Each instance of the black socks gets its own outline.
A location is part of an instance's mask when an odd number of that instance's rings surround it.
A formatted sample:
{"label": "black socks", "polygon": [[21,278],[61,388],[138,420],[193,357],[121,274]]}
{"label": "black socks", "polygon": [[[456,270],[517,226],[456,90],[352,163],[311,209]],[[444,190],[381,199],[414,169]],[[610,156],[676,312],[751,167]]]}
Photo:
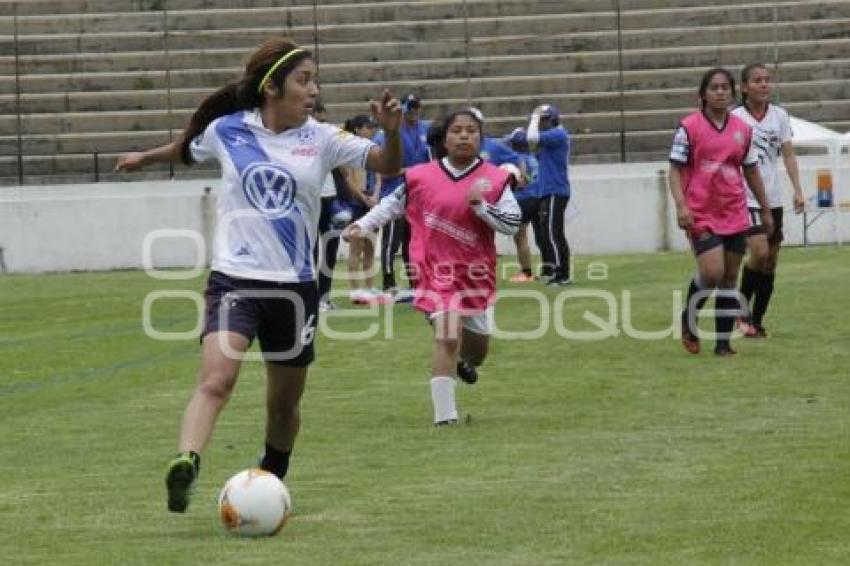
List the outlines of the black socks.
{"label": "black socks", "polygon": [[[698,311],[703,307],[708,298],[708,294],[700,298],[692,307],[691,302],[693,297],[699,292],[703,290],[701,286],[697,282],[696,276],[690,282],[686,299],[685,307],[682,314],[682,324],[687,326],[693,335],[697,336],[697,326],[696,324]],[[693,325],[689,325],[689,321],[693,321]],[[691,314],[691,308],[694,308],[694,312]]]}
{"label": "black socks", "polygon": [[286,474],[288,470],[291,451],[283,452],[271,446],[266,441],[265,446],[265,453],[260,464],[260,468],[272,473],[282,479]]}
{"label": "black socks", "polygon": [[730,349],[730,339],[734,324],[735,318],[735,312],[740,308],[737,290],[733,289],[717,289],[715,299],[717,346],[718,349],[725,348]]}
{"label": "black socks", "polygon": [[[760,326],[769,304],[774,287],[775,273],[766,273],[753,270],[744,265],[740,291],[747,301],[747,307],[751,314],[750,316],[752,324]],[[752,299],[752,308],[749,310],[749,304]]]}
{"label": "black socks", "polygon": [[760,327],[764,316],[766,312],[774,289],[775,273],[758,273],[759,277],[757,281],[757,286],[752,308],[752,320],[753,324]]}

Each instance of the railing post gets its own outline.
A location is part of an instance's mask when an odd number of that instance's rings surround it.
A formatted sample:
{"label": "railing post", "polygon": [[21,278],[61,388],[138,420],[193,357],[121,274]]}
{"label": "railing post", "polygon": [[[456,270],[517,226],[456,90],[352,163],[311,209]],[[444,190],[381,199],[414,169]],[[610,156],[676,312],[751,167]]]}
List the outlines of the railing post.
{"label": "railing post", "polygon": [[465,60],[466,90],[467,106],[472,106],[471,66],[470,55],[470,38],[468,16],[468,8],[467,1],[463,1],[464,42]]}
{"label": "railing post", "polygon": [[[171,64],[169,39],[168,4],[168,0],[163,1],[163,48],[166,64],[165,72],[167,104],[167,122],[169,142],[173,141],[174,137],[172,129],[173,109],[171,75]],[[175,175],[173,164],[169,163],[169,178],[173,179]]]}
{"label": "railing post", "polygon": [[317,69],[319,69],[320,61],[319,44],[318,31],[318,19],[317,0],[313,0],[313,58],[316,65]]}
{"label": "railing post", "polygon": [[20,74],[19,62],[20,56],[18,14],[18,5],[15,1],[13,4],[13,22],[15,69],[15,92],[17,139],[17,159],[18,181],[19,185],[24,185],[23,143],[23,127],[21,105],[21,97]]}
{"label": "railing post", "polygon": [[670,214],[667,180],[667,174],[665,170],[659,169],[656,174],[657,176],[657,184],[659,192],[659,199],[658,216],[660,228],[659,251],[669,251],[671,248],[670,233],[671,228],[669,220]]}
{"label": "railing post", "polygon": [[619,90],[620,137],[620,159],[622,163],[626,163],[626,137],[624,85],[624,72],[622,32],[622,9],[620,0],[615,0],[616,15],[617,33],[618,74]]}

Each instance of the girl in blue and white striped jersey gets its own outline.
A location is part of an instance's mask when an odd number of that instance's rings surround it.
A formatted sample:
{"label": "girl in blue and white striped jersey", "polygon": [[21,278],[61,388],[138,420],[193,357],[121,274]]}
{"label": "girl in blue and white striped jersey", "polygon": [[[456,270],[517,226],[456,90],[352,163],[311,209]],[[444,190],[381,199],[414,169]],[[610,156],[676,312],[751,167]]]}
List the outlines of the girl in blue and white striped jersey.
{"label": "girl in blue and white striped jersey", "polygon": [[215,158],[221,163],[222,176],[211,270],[206,292],[207,310],[202,339],[202,366],[196,388],[184,414],[177,457],[171,462],[166,478],[169,510],[184,512],[199,470],[200,455],[210,438],[216,420],[234,388],[243,356],[256,336],[259,340],[267,372],[267,412],[265,453],[259,466],[283,478],[300,424],[299,405],[313,351],[317,304],[314,257],[322,182],[335,166],[367,167],[381,173],[393,173],[401,168],[400,104],[385,90],[379,102],[372,102],[373,113],[386,134],[383,147],[309,117],[318,95],[317,68],[311,54],[286,38],[271,38],[260,45],[248,61],[241,79],[218,90],[202,102],[182,134],[172,143],[143,152],[127,154],[119,158],[115,170],[132,171],[156,162],[197,162]]}

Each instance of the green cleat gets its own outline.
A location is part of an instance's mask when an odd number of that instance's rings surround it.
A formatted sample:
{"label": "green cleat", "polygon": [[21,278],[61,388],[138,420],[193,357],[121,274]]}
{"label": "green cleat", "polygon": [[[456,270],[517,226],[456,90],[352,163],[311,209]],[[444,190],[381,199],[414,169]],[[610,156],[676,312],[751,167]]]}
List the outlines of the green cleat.
{"label": "green cleat", "polygon": [[166,485],[168,492],[168,509],[172,512],[182,513],[186,511],[191,493],[194,489],[199,469],[199,458],[191,452],[185,452],[180,454],[170,463],[166,478]]}

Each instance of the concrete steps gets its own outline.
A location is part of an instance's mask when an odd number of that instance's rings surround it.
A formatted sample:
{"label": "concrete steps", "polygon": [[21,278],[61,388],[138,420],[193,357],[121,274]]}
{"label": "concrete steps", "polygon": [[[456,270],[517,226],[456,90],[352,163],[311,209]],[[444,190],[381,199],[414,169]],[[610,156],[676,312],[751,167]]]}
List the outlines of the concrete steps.
{"label": "concrete steps", "polygon": [[[359,82],[380,84],[403,81],[413,83],[424,80],[449,80],[456,77],[493,77],[522,75],[532,68],[545,68],[562,73],[581,73],[617,70],[618,63],[616,51],[591,51],[579,53],[552,53],[471,57],[467,60],[457,58],[347,63],[323,63],[321,67],[323,84]],[[844,57],[850,52],[850,38],[781,42],[775,48],[761,43],[712,46],[688,46],[664,48],[634,49],[623,54],[623,67],[627,70],[678,68],[686,67],[701,68],[717,65],[735,67],[754,61],[770,60],[776,53],[783,64],[811,60],[826,60]],[[240,69],[234,67],[224,68],[157,70],[93,73],[59,73],[39,75],[24,75],[19,78],[20,92],[139,90],[163,88],[217,87],[237,77]],[[15,77],[0,77],[0,94],[15,93]]]}
{"label": "concrete steps", "polygon": [[[205,68],[213,66],[242,66],[252,50],[244,48],[210,48],[206,49],[170,49],[168,59],[153,51],[130,51],[115,53],[72,53],[36,55],[10,56],[0,56],[0,75],[14,75],[16,65],[20,74],[72,73]],[[631,30],[624,33],[622,39],[627,49],[658,49],[687,43],[692,46],[713,46],[719,43],[735,44],[751,42],[753,37],[769,35],[782,42],[824,40],[846,38],[850,27],[850,18],[802,22],[790,22],[718,26],[705,26],[701,28],[669,28],[661,30]],[[555,34],[545,37],[534,35],[517,35],[470,38],[468,53],[473,57],[501,55],[522,55],[544,50],[571,53],[582,51],[614,51],[617,47],[617,32],[612,30]],[[466,57],[468,43],[460,37],[433,44],[407,41],[327,44],[321,47],[321,60],[336,63],[371,61],[389,61]]]}
{"label": "concrete steps", "polygon": [[[480,77],[468,81],[462,78],[423,82],[387,81],[381,83],[398,93],[415,90],[428,100],[465,99],[468,90],[476,100],[488,98],[541,96],[541,93],[560,93],[562,100],[581,100],[581,111],[594,111],[596,99],[603,101],[614,97],[619,98],[618,75],[616,71],[552,74],[548,75],[518,75],[506,77]],[[100,91],[65,92],[49,89],[42,91],[24,94],[21,101],[22,107],[33,113],[60,112],[140,110],[161,109],[170,94],[164,89],[110,91],[107,98]],[[811,81],[828,81],[834,79],[845,85],[850,78],[850,59],[834,59],[784,63],[780,69],[780,95],[784,97],[789,88],[810,99],[813,92],[794,86]],[[701,69],[684,67],[669,69],[652,69],[628,71],[623,74],[627,100],[644,92],[679,90],[683,92],[695,92]],[[345,104],[356,104],[376,95],[376,85],[369,83],[352,82],[348,83],[326,83],[322,88],[322,96],[334,109]],[[212,88],[190,88],[171,89],[170,95],[173,107],[179,109],[194,108]],[[15,95],[0,95],[0,113],[13,113],[15,109]],[[659,100],[660,105],[667,106],[669,101]],[[737,73],[739,66],[731,66],[732,70]],[[341,106],[344,112],[348,106]]]}
{"label": "concrete steps", "polygon": [[[615,3],[596,0],[466,0],[466,6],[453,0],[378,1],[313,1],[229,0],[31,0],[18,5],[14,19],[8,1],[0,0],[0,184],[17,176],[17,156],[20,135],[26,176],[36,181],[51,174],[85,177],[97,166],[98,176],[108,175],[116,153],[162,143],[181,129],[201,98],[237,76],[253,48],[269,35],[285,33],[317,52],[324,98],[334,122],[366,110],[365,101],[386,86],[399,94],[413,90],[424,98],[426,116],[447,111],[472,101],[486,114],[488,131],[498,135],[525,122],[529,109],[542,101],[556,103],[574,136],[575,161],[619,159],[621,125],[629,130],[624,137],[631,158],[665,157],[673,126],[695,104],[697,83],[704,68],[722,64],[737,73],[746,62],[779,60],[780,102],[800,117],[843,128],[850,113],[850,0],[715,1],[679,0],[626,0],[618,34]],[[623,42],[622,96],[620,90],[618,40]],[[188,175],[215,174],[213,169],[194,169]],[[142,175],[168,175],[163,169]]]}
{"label": "concrete steps", "polygon": [[[115,152],[148,147],[145,143],[153,138],[164,139],[169,136],[160,133],[169,129],[178,133],[190,116],[191,111],[172,112],[161,111],[93,113],[82,113],[66,115],[29,115],[23,119],[23,148],[28,155],[49,155],[55,153],[85,153],[99,151]],[[672,131],[681,117],[692,111],[696,105],[687,104],[679,107],[642,110],[626,109],[622,119],[618,110],[588,113],[561,112],[563,120],[574,133],[617,133],[623,123],[628,131],[661,130]],[[838,121],[850,116],[850,100],[788,102],[783,105],[794,114],[817,122]],[[495,134],[503,132],[510,127],[524,123],[529,101],[524,105],[517,101],[515,114],[497,115],[487,120],[488,130]],[[15,154],[17,147],[17,134],[0,135],[0,153]],[[446,112],[459,106],[461,100],[434,105],[439,112]],[[0,123],[5,131],[15,132],[13,119],[2,117]],[[366,104],[350,109],[350,114],[364,112]],[[487,117],[488,105],[484,104],[481,109]]]}
{"label": "concrete steps", "polygon": [[[24,104],[33,112],[27,118],[41,116],[45,119],[65,119],[78,115],[87,116],[87,122],[106,121],[117,112],[137,113],[143,117],[147,111],[162,110],[162,100],[169,95],[166,90],[149,91],[147,98],[140,99],[136,91],[112,92],[109,107],[101,103],[99,93],[83,93],[77,97],[56,94],[30,95]],[[510,87],[489,81],[485,84],[472,84],[472,91],[492,93],[475,97],[475,103],[488,116],[498,116],[501,111],[510,116],[524,116],[529,104],[542,99],[541,91],[532,80],[525,84],[521,81],[512,82]],[[627,111],[685,107],[694,102],[696,90],[692,83],[678,87],[641,89],[623,93],[623,105]],[[811,100],[811,92],[819,92],[822,100],[835,100],[850,99],[850,71],[844,79],[837,79],[791,82],[782,85],[776,93],[781,104]],[[546,100],[556,104],[563,113],[572,114],[619,111],[620,95],[617,89],[607,91],[574,92],[545,96]],[[427,93],[429,114],[436,108],[453,108],[466,103],[466,84],[461,81],[448,85],[433,84],[431,89],[418,89]],[[366,92],[360,97],[341,96],[333,98],[326,90],[325,97],[332,115],[349,116],[363,111]],[[184,117],[193,110],[208,91],[199,89],[171,92],[174,113]],[[16,133],[15,103],[14,96],[0,97],[0,134],[9,135]],[[552,83],[570,84],[569,76],[551,77]],[[414,85],[399,85],[395,92],[401,93],[412,89]],[[362,85],[352,85],[354,93],[360,93]],[[24,130],[32,134],[30,125]]]}
{"label": "concrete steps", "polygon": [[[376,22],[393,21],[412,28],[418,22],[425,22],[432,26],[452,20],[462,20],[465,13],[468,18],[500,18],[547,14],[564,15],[564,4],[551,0],[467,0],[465,7],[454,0],[421,2],[390,2],[320,5],[314,13],[313,6],[257,7],[228,7],[158,11],[144,11],[101,13],[26,15],[17,17],[17,28],[19,35],[62,33],[99,33],[121,31],[153,31],[200,30],[269,27],[284,28],[313,27],[315,15],[320,26],[333,26],[364,25]],[[591,2],[580,2],[570,13],[595,12],[600,9]],[[0,23],[0,31],[11,34],[8,19]]]}
{"label": "concrete steps", "polygon": [[[432,43],[439,40],[500,35],[532,34],[540,36],[616,29],[616,14],[609,3],[579,3],[579,7],[595,7],[595,11],[571,10],[566,14],[562,3],[550,1],[526,2],[517,0],[490,2],[480,0],[467,3],[468,20],[458,11],[457,2],[381,3],[326,6],[327,18],[318,13],[318,26],[314,27],[312,8],[265,8],[197,11],[148,12],[100,14],[84,14],[71,18],[62,15],[18,17],[17,22],[20,54],[59,53],[70,51],[123,51],[142,50],[159,36],[172,49],[231,47],[250,48],[269,34],[287,33],[304,43],[313,43],[315,33],[320,44],[372,42],[378,36],[382,40]],[[622,16],[623,30],[631,30],[715,26],[757,24],[768,22],[797,22],[850,17],[850,4],[844,0],[802,1],[775,4],[769,2],[697,7],[690,6],[659,9],[629,9]],[[0,34],[13,35],[13,19],[0,16]],[[8,50],[9,46],[0,41],[0,48]]]}
{"label": "concrete steps", "polygon": [[[95,170],[92,153],[42,156],[28,156],[24,157],[25,184],[56,183],[58,175],[66,182],[91,182],[95,180]],[[576,133],[572,135],[574,155],[571,162],[578,163],[601,162],[619,162],[620,156],[617,150],[620,143],[620,133]],[[627,132],[625,137],[629,161],[665,161],[673,133],[670,129],[654,131]],[[110,173],[120,151],[98,153],[97,176],[99,180],[135,180],[168,178],[170,174],[168,168],[164,166],[149,169],[142,173],[127,176]],[[175,165],[174,172],[177,178],[215,178],[218,174],[218,168],[207,164],[203,164],[188,168]],[[15,157],[0,157],[0,185],[18,185],[17,164]],[[825,126],[841,131],[850,130],[850,119],[822,122]],[[167,140],[167,132],[162,132],[161,136]]]}
{"label": "concrete steps", "polygon": [[[14,12],[13,5],[17,3],[17,12],[20,16],[31,15],[70,14],[95,14],[100,13],[162,11],[166,8],[170,11],[239,8],[255,8],[280,7],[312,9],[314,1],[310,0],[63,0],[59,2],[52,0],[0,0],[0,15],[11,16]],[[436,3],[431,0],[388,1],[374,0],[352,0],[336,1],[320,0],[316,3],[319,10],[342,11],[369,5],[385,8],[396,8],[411,4],[422,5]],[[628,9],[649,9],[699,7],[704,6],[705,0],[627,0]],[[599,8],[599,0],[570,0],[569,9],[573,11],[586,11]],[[560,6],[564,0],[540,0],[537,4],[547,3]],[[467,0],[468,4],[492,2],[492,0]],[[777,4],[792,3],[796,0],[777,0]]]}
{"label": "concrete steps", "polygon": [[[411,30],[452,26],[467,17],[474,36],[475,26],[486,25],[496,20],[512,24],[523,18],[549,14],[567,20],[574,19],[578,25],[602,17],[609,19],[615,14],[613,2],[581,1],[572,0],[568,6],[558,0],[467,0],[462,4],[452,0],[430,0],[420,2],[320,3],[315,11],[311,5],[262,6],[246,7],[231,3],[223,7],[199,9],[170,9],[166,11],[137,10],[133,11],[65,14],[57,13],[34,15],[19,14],[15,20],[6,15],[0,19],[0,33],[13,33],[15,22],[19,35],[65,33],[101,33],[111,31],[150,31],[199,30],[267,27],[292,28],[318,25],[320,29],[339,31],[354,26],[394,26],[408,37]],[[793,2],[750,1],[735,5],[720,3],[705,5],[685,5],[675,2],[660,6],[630,0],[624,3],[623,20],[624,29],[661,28],[673,23],[691,25],[720,25],[726,22],[751,23],[779,20],[825,19],[847,13],[844,0],[800,0]]]}

